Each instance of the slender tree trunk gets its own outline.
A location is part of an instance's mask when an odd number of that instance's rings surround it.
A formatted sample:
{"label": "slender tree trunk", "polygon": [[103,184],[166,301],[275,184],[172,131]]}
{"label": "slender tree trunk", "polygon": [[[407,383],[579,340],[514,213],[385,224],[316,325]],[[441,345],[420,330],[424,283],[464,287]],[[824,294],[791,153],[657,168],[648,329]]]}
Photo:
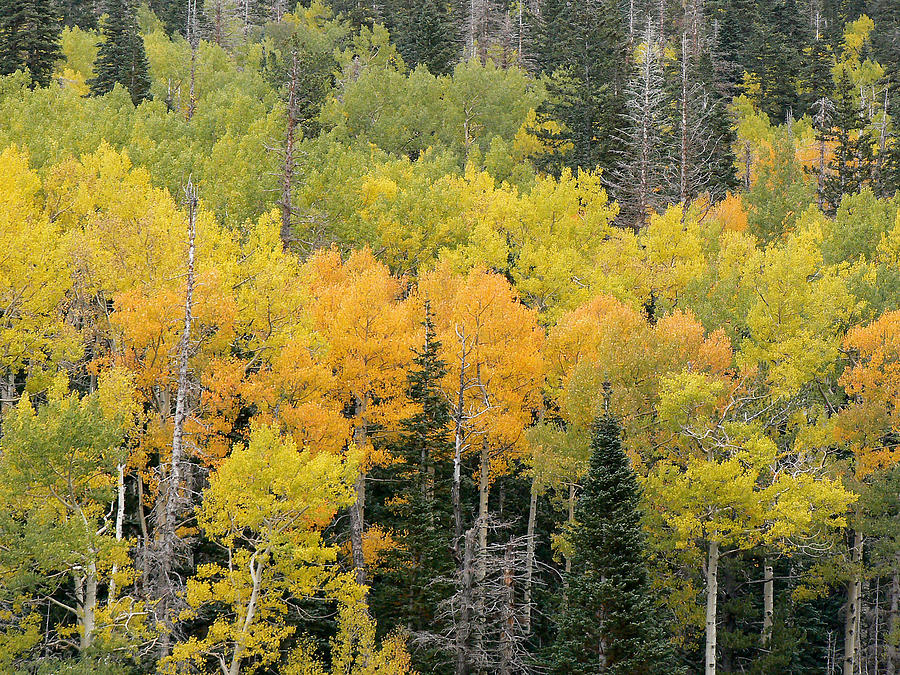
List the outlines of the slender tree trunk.
{"label": "slender tree trunk", "polygon": [[462,453],[465,439],[464,416],[464,409],[465,379],[467,367],[466,357],[465,335],[461,336],[462,348],[460,359],[460,373],[455,414],[455,444],[453,466],[453,480],[451,494],[454,522],[454,528],[453,549],[456,554],[457,559],[460,559],[459,545],[462,534],[461,481],[461,465]]}
{"label": "slender tree trunk", "polygon": [[536,476],[532,481],[530,493],[529,512],[527,528],[526,555],[526,572],[524,594],[524,605],[525,613],[523,621],[523,628],[526,635],[530,634],[531,630],[532,600],[532,587],[535,551],[535,531],[537,499],[538,495],[537,482]]}
{"label": "slender tree trunk", "polygon": [[819,149],[817,179],[817,205],[820,210],[824,209],[825,184],[826,158],[826,144],[825,135],[826,113],[827,100],[823,97],[818,101],[820,109],[816,120],[819,126]]}
{"label": "slender tree trunk", "polygon": [[688,201],[688,134],[687,120],[688,92],[689,85],[688,78],[688,42],[687,33],[682,31],[681,78],[681,96],[680,109],[681,115],[679,177],[679,197],[682,204],[686,209]]}
{"label": "slender tree trunk", "polygon": [[900,553],[898,553],[895,559],[895,564],[891,580],[889,619],[889,624],[888,629],[892,639],[888,640],[886,651],[886,657],[887,661],[886,668],[887,675],[897,675],[900,664],[898,661],[898,649],[895,641],[900,633]]}
{"label": "slender tree trunk", "polygon": [[855,531],[851,556],[853,567],[852,575],[847,586],[847,600],[845,618],[844,652],[843,659],[843,675],[856,675],[859,647],[860,610],[862,580],[860,566],[862,561],[863,545],[863,537],[859,531]]}
{"label": "slender tree trunk", "polygon": [[488,440],[484,436],[482,443],[479,479],[479,504],[478,527],[478,551],[476,581],[480,583],[485,579],[486,571],[488,520],[489,479],[490,461]]}
{"label": "slender tree trunk", "polygon": [[164,511],[158,534],[157,609],[157,620],[165,626],[160,641],[160,657],[168,655],[170,644],[170,634],[174,621],[173,612],[174,588],[172,577],[178,543],[176,528],[178,515],[182,507],[182,464],[184,459],[183,436],[187,412],[188,365],[190,351],[194,282],[197,194],[192,182],[189,181],[185,191],[188,208],[188,250],[184,324],[178,352],[178,374],[172,448],[166,489]]}
{"label": "slender tree trunk", "polygon": [[514,671],[513,658],[513,641],[515,630],[515,599],[514,576],[513,545],[510,541],[506,547],[504,559],[504,569],[503,626],[500,642],[500,664],[499,671],[500,675],[512,675]]}
{"label": "slender tree trunk", "polygon": [[2,401],[0,401],[0,417],[5,417],[6,412],[12,407],[15,401],[15,373],[11,367],[8,372],[2,388]]}
{"label": "slender tree trunk", "polygon": [[[574,526],[575,520],[575,502],[576,498],[574,481],[569,484],[568,511],[567,522],[570,529]],[[565,573],[568,574],[571,572],[571,562],[572,564],[571,556],[567,554],[565,557]]]}
{"label": "slender tree trunk", "polygon": [[[116,540],[121,541],[123,537],[123,530],[125,506],[125,501],[124,464],[117,465],[117,505],[115,531]],[[115,599],[117,590],[116,585],[116,575],[118,571],[118,567],[115,563],[111,570],[108,597],[108,604],[111,604]]]}
{"label": "slender tree trunk", "polygon": [[[363,545],[363,537],[365,526],[365,519],[364,515],[366,492],[365,474],[362,469],[358,472],[355,484],[356,499],[350,510],[351,538],[351,548],[357,583],[361,585],[366,585],[366,572]],[[363,419],[367,406],[367,400],[365,396],[358,404],[356,414],[359,423],[354,432],[354,439],[358,448],[363,448],[367,443],[367,428]]]}
{"label": "slender tree trunk", "polygon": [[230,665],[228,671],[228,675],[239,675],[241,667],[242,657],[246,643],[246,634],[254,620],[261,586],[261,582],[263,570],[263,562],[257,562],[255,552],[250,561],[250,574],[252,582],[252,588],[250,597],[248,601],[246,614],[242,625],[241,636],[236,641]]}
{"label": "slender tree trunk", "polygon": [[764,647],[768,646],[771,636],[773,624],[774,604],[774,578],[772,562],[768,557],[764,557],[763,607],[764,613],[763,618],[762,643]]}
{"label": "slender tree trunk", "polygon": [[288,248],[293,238],[292,229],[292,189],[295,166],[294,150],[297,119],[296,110],[296,92],[298,77],[297,54],[295,50],[292,54],[292,63],[288,85],[287,118],[287,129],[286,129],[280,205],[282,221],[280,235],[284,249]]}
{"label": "slender tree trunk", "polygon": [[456,624],[454,628],[455,650],[455,675],[464,675],[468,672],[469,652],[469,643],[472,631],[471,616],[473,597],[473,577],[475,553],[475,527],[466,532],[461,567],[462,587],[463,591]]}
{"label": "slender tree trunk", "polygon": [[706,614],[705,623],[706,632],[705,651],[705,675],[716,675],[717,654],[717,609],[718,577],[719,545],[717,541],[710,541],[708,550]]}
{"label": "slender tree trunk", "polygon": [[81,626],[79,647],[82,653],[93,645],[93,635],[96,623],[97,589],[97,570],[95,561],[90,561],[85,576],[79,579],[77,593],[79,603],[78,612]]}

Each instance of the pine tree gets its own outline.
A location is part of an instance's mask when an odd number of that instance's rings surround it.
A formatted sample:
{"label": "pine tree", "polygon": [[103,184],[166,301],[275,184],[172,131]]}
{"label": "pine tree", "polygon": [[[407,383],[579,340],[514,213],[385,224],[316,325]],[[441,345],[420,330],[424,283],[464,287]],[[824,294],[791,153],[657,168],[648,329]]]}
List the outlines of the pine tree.
{"label": "pine tree", "polygon": [[49,86],[55,62],[62,56],[59,41],[62,28],[60,14],[54,0],[5,0],[0,5],[0,75],[10,74],[20,69],[26,69],[30,72],[33,86]]}
{"label": "pine tree", "polygon": [[678,670],[654,605],[646,565],[646,547],[639,508],[640,490],[634,473],[622,448],[619,423],[606,411],[595,420],[592,430],[590,466],[575,512],[576,524],[572,537],[574,552],[571,572],[567,577],[566,603],[559,622],[559,632],[552,654],[552,672],[571,674],[605,673],[621,675],[653,674],[670,675]]}
{"label": "pine tree", "polygon": [[150,80],[148,72],[149,67],[144,47],[143,39],[138,30],[135,9],[130,0],[108,0],[106,7],[107,16],[101,28],[103,40],[100,45],[97,58],[94,65],[95,77],[88,81],[92,95],[103,95],[111,91],[118,82],[128,90],[135,105],[150,98]]}
{"label": "pine tree", "polygon": [[[387,504],[389,515],[387,519],[399,544],[385,554],[388,561],[384,582],[373,584],[371,603],[378,614],[414,633],[434,628],[436,607],[453,591],[450,581],[454,568],[449,535],[452,531],[449,491],[452,467],[448,464],[454,450],[450,434],[451,417],[449,405],[439,386],[447,368],[439,355],[441,344],[436,338],[430,306],[426,302],[424,326],[424,345],[414,358],[415,368],[408,375],[408,396],[417,411],[401,422],[401,431],[391,450],[398,461],[390,467],[394,486]],[[428,655],[420,653],[419,658],[431,661]]]}
{"label": "pine tree", "polygon": [[571,142],[575,148],[563,157],[565,164],[572,168],[594,169],[598,166],[609,167],[614,163],[617,140],[622,134],[623,97],[628,74],[627,34],[617,2],[610,0],[584,0],[578,3],[567,0],[547,0],[543,4],[534,44],[535,57],[539,70],[551,76],[548,85],[549,98],[542,110],[543,114],[563,124],[565,129],[563,142]]}

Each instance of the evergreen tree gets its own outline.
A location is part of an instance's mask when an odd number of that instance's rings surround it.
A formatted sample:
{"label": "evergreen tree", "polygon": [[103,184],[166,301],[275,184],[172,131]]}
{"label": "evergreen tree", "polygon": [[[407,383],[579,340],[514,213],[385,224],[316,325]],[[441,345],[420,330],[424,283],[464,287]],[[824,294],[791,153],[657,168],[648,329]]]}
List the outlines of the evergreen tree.
{"label": "evergreen tree", "polygon": [[33,86],[49,86],[55,62],[62,56],[59,43],[62,26],[59,10],[53,0],[4,0],[0,5],[0,75],[10,74],[20,69],[26,69],[30,72]]}
{"label": "evergreen tree", "polygon": [[414,68],[419,64],[424,64],[432,74],[438,75],[450,73],[459,53],[457,26],[450,4],[437,0],[393,0],[385,4],[386,19],[392,38],[405,62],[410,68]]}
{"label": "evergreen tree", "polygon": [[805,31],[800,19],[800,13],[794,0],[759,0],[758,5],[758,17],[752,31],[752,36],[748,44],[749,51],[747,69],[754,79],[753,86],[758,93],[754,96],[756,104],[776,122],[783,122],[789,113],[801,108],[796,86],[801,73],[802,63],[801,47]]}
{"label": "evergreen tree", "polygon": [[93,30],[97,27],[99,16],[99,2],[96,0],[57,0],[61,11],[64,25],[71,27],[77,26],[83,30]]}
{"label": "evergreen tree", "polygon": [[639,507],[640,491],[635,475],[622,448],[620,425],[607,411],[595,420],[592,430],[590,466],[575,512],[576,524],[572,537],[574,548],[571,573],[567,577],[566,601],[559,623],[559,632],[552,654],[552,672],[572,675],[605,673],[621,675],[653,674],[670,675],[678,670],[654,605],[646,564],[646,548]]}
{"label": "evergreen tree", "polygon": [[584,0],[578,3],[567,0],[547,0],[542,6],[534,46],[535,57],[539,70],[551,76],[548,83],[549,97],[541,112],[563,124],[565,129],[564,138],[555,140],[572,143],[574,148],[561,159],[570,167],[590,169],[612,166],[622,129],[623,96],[628,75],[627,35],[618,4],[612,0]]}
{"label": "evergreen tree", "polygon": [[[417,410],[402,422],[399,437],[390,449],[398,461],[391,466],[393,488],[387,506],[385,521],[390,526],[399,545],[387,552],[384,579],[373,585],[371,603],[386,625],[398,625],[413,633],[433,628],[438,604],[452,592],[451,577],[454,569],[449,535],[452,531],[449,491],[453,446],[450,434],[450,407],[439,385],[447,370],[439,355],[441,344],[437,339],[430,309],[427,303],[424,322],[425,340],[422,349],[416,352],[415,368],[408,376],[408,397]],[[431,671],[436,655],[419,653],[419,667]]]}
{"label": "evergreen tree", "polygon": [[178,33],[184,35],[187,22],[187,0],[149,0],[149,7],[163,24],[166,30],[170,34]]}
{"label": "evergreen tree", "polygon": [[827,210],[833,213],[839,205],[844,195],[857,193],[870,181],[874,164],[873,142],[855,95],[854,86],[848,75],[844,71],[836,83],[831,125],[824,131],[824,140],[833,144],[834,151],[824,177],[823,199],[827,204]]}
{"label": "evergreen tree", "polygon": [[88,81],[92,95],[102,95],[111,92],[117,82],[128,90],[135,105],[150,98],[150,80],[148,72],[148,64],[143,41],[137,25],[135,9],[130,0],[108,0],[106,7],[107,16],[101,28],[102,41],[100,45],[97,58],[94,65],[95,77]]}
{"label": "evergreen tree", "polygon": [[831,94],[832,70],[834,63],[834,55],[828,43],[821,37],[812,41],[804,51],[800,80],[801,88],[799,113],[809,114],[814,120],[821,115],[822,99],[828,99]]}

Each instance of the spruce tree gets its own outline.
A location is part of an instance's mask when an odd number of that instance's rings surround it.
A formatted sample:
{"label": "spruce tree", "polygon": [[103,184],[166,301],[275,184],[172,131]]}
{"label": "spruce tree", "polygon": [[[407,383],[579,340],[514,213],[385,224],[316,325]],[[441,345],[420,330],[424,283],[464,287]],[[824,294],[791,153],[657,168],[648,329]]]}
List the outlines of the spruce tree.
{"label": "spruce tree", "polygon": [[573,149],[561,159],[568,167],[590,169],[613,166],[624,125],[622,117],[624,92],[628,74],[627,36],[618,3],[612,0],[547,0],[542,5],[534,46],[534,52],[538,68],[551,77],[548,82],[549,99],[542,109],[543,114],[563,124],[565,131],[563,138],[552,140],[572,143]]}
{"label": "spruce tree", "polygon": [[150,86],[149,69],[143,41],[138,28],[135,9],[130,0],[107,0],[106,9],[107,16],[101,27],[101,33],[103,37],[94,66],[95,77],[88,81],[92,95],[103,95],[111,91],[117,82],[128,90],[135,105],[150,98]]}
{"label": "spruce tree", "polygon": [[49,86],[55,62],[62,56],[59,43],[62,26],[60,14],[54,0],[4,0],[0,5],[0,75],[7,75],[21,69],[27,69],[31,76],[33,86]]}
{"label": "spruce tree", "polygon": [[[453,592],[451,578],[454,570],[450,538],[452,531],[449,491],[453,446],[450,434],[451,416],[449,404],[440,388],[440,382],[446,373],[446,366],[439,356],[441,344],[437,339],[430,309],[426,302],[423,346],[414,359],[415,369],[408,374],[408,396],[416,411],[402,422],[399,436],[389,449],[398,462],[391,466],[391,493],[384,522],[390,526],[398,545],[385,553],[384,577],[372,588],[371,603],[386,625],[398,625],[413,633],[434,628],[436,610],[440,602]],[[416,666],[430,670],[436,661],[436,654],[418,653]]]}
{"label": "spruce tree", "polygon": [[824,177],[823,199],[827,204],[827,210],[833,214],[839,205],[844,195],[857,193],[870,181],[874,165],[873,142],[855,94],[854,84],[844,71],[836,82],[832,117],[830,126],[824,130],[824,141],[833,144],[834,151]]}
{"label": "spruce tree", "polygon": [[440,0],[391,0],[385,4],[386,19],[392,38],[406,63],[411,69],[423,63],[432,74],[438,75],[450,73],[459,53],[458,27],[452,10],[453,6]]}
{"label": "spruce tree", "polygon": [[571,573],[567,577],[566,601],[559,623],[559,632],[552,652],[551,671],[560,674],[671,675],[679,670],[654,604],[646,563],[646,547],[639,507],[640,489],[621,444],[619,423],[606,410],[593,424],[589,471],[575,509],[576,524],[572,537],[574,548]]}
{"label": "spruce tree", "polygon": [[757,105],[776,122],[783,122],[790,112],[798,114],[802,106],[795,87],[802,70],[802,37],[805,32],[800,20],[800,12],[794,0],[760,0],[757,4],[757,20],[752,29],[752,36],[748,43],[747,71],[755,77],[759,94],[755,97]]}

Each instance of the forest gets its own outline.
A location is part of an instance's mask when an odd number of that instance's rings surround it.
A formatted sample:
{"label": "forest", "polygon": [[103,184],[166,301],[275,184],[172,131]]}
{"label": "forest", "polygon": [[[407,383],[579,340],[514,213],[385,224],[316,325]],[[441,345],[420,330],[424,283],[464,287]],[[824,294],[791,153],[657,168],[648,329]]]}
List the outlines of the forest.
{"label": "forest", "polygon": [[253,674],[316,675],[702,674],[900,675],[900,1],[888,0],[331,0],[0,0],[0,672],[25,675]]}

